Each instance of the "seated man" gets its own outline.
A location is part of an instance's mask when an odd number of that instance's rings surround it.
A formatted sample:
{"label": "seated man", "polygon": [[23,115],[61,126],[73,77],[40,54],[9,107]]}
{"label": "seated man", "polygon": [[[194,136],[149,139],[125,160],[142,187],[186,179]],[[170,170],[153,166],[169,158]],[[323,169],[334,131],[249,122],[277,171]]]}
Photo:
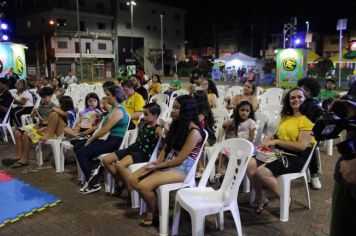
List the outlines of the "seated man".
{"label": "seated man", "polygon": [[135,129],[135,128],[138,123],[139,119],[142,114],[143,108],[145,104],[145,102],[141,95],[134,91],[134,84],[130,81],[123,81],[121,85],[122,85],[123,91],[124,89],[126,99],[124,100],[122,104],[127,112],[130,114],[131,118],[130,124],[129,125],[129,129]]}
{"label": "seated man", "polygon": [[0,81],[0,122],[4,119],[12,102],[13,102],[13,98],[10,92],[9,91],[9,82],[7,79],[3,78],[1,78]]}
{"label": "seated man", "polygon": [[146,89],[146,88],[143,87],[142,84],[141,78],[137,75],[132,75],[130,79],[134,85],[135,91],[142,96],[146,103],[148,102],[148,93]]}
{"label": "seated man", "polygon": [[329,99],[329,98],[333,99],[339,95],[339,93],[336,89],[335,91],[335,84],[336,84],[335,80],[331,79],[327,79],[326,81],[325,90],[321,91],[317,97],[317,99],[319,102],[323,102],[325,99]]}

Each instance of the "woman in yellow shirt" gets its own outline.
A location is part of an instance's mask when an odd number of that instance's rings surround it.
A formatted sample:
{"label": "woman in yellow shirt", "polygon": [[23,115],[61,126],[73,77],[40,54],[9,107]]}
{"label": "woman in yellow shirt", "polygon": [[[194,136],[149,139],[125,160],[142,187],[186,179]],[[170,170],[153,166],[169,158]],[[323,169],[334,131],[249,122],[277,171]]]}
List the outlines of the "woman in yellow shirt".
{"label": "woman in yellow shirt", "polygon": [[[300,172],[304,165],[310,153],[312,144],[315,144],[312,134],[313,123],[306,117],[300,114],[299,107],[302,104],[306,97],[304,90],[300,88],[292,88],[286,95],[283,102],[283,108],[281,112],[281,120],[277,132],[274,136],[267,137],[262,143],[262,146],[268,148],[273,148],[275,147],[289,153],[297,155],[297,157],[293,156],[287,156],[287,161],[285,162],[277,160],[267,164],[259,161],[252,157],[247,169],[247,173],[252,185],[256,192],[256,203],[255,210],[256,214],[260,214],[268,203],[268,199],[262,196],[262,185],[264,185],[275,193],[279,199],[281,192],[279,183],[276,177],[283,174]],[[290,204],[292,201],[290,198]]]}
{"label": "woman in yellow shirt", "polygon": [[152,96],[156,94],[160,94],[161,92],[161,83],[159,75],[155,75],[157,74],[153,75],[151,84],[149,86],[149,95]]}

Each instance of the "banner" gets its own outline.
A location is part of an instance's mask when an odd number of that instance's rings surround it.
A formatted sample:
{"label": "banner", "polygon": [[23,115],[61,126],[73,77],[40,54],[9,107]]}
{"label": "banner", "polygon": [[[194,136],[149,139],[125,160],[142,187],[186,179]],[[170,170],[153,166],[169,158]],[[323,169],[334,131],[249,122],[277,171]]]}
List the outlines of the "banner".
{"label": "banner", "polygon": [[296,86],[298,79],[304,78],[304,70],[303,72],[304,64],[304,57],[302,49],[294,49],[288,48],[290,49],[278,49],[277,56],[277,79],[276,77],[278,87],[292,87]]}
{"label": "banner", "polygon": [[27,75],[26,66],[24,46],[20,44],[6,43],[0,43],[0,78],[5,77],[6,74],[9,73],[11,67],[12,67],[14,71],[20,78],[21,79],[26,79]]}

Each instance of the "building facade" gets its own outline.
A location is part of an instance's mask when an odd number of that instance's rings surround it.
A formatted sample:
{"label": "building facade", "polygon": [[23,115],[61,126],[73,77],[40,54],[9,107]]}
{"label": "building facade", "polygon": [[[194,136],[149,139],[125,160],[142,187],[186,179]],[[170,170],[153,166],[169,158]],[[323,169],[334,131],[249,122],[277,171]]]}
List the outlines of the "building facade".
{"label": "building facade", "polygon": [[[184,59],[184,10],[177,8],[147,1],[137,1],[132,10],[133,27],[131,31],[131,10],[126,1],[118,0],[78,0],[79,8],[77,13],[76,0],[16,0],[16,29],[19,40],[28,46],[27,57],[29,68],[32,73],[52,76],[59,72],[65,75],[70,71],[76,72],[79,77],[80,53],[80,48],[82,53],[83,78],[112,78],[118,65],[134,65],[142,67],[150,73],[162,73],[161,59],[161,14],[163,14],[162,20],[164,55],[164,62],[167,73],[172,69],[174,54],[178,60]],[[131,56],[131,44],[134,48]],[[79,13],[79,28],[77,19]]]}

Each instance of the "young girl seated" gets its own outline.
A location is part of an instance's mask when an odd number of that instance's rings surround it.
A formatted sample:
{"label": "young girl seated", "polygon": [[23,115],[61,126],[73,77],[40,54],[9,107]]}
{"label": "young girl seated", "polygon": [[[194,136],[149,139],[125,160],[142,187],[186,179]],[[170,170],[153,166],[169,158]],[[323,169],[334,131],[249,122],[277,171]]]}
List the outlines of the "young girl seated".
{"label": "young girl seated", "polygon": [[149,95],[152,96],[156,94],[160,94],[161,92],[161,83],[159,75],[153,75],[152,80],[152,81],[149,86]]}
{"label": "young girl seated", "polygon": [[[235,137],[239,138],[243,138],[253,142],[255,133],[256,126],[252,104],[248,101],[241,101],[237,106],[234,111],[233,118],[225,121],[223,125],[226,131],[226,139]],[[220,160],[221,160],[219,169],[218,173],[216,177],[217,178],[221,177],[225,172],[227,161],[226,159],[230,156],[230,149],[222,149],[221,154]]]}
{"label": "young girl seated", "polygon": [[130,175],[129,178],[129,185],[138,192],[146,203],[148,208],[146,217],[140,224],[140,226],[147,227],[154,225],[153,224],[156,200],[156,188],[162,185],[172,183],[178,183],[184,181],[198,157],[199,152],[202,147],[204,134],[202,130],[199,127],[196,101],[190,95],[183,95],[177,97],[174,102],[172,113],[173,121],[167,134],[165,144],[158,157],[157,161],[151,162]]}
{"label": "young girl seated", "polygon": [[64,130],[64,133],[71,138],[82,136],[86,136],[90,135],[96,130],[101,119],[100,118],[102,112],[100,106],[100,100],[96,93],[88,93],[85,99],[85,110],[84,110],[79,113],[79,117],[76,125],[75,128],[66,127]]}
{"label": "young girl seated", "polygon": [[[144,116],[144,123],[142,128],[138,132],[137,138],[136,142],[129,146],[128,148],[119,150],[108,155],[103,158],[102,162],[104,165],[115,178],[116,183],[119,183],[119,177],[122,177],[125,185],[129,192],[131,188],[128,182],[128,178],[129,174],[126,168],[130,165],[133,164],[145,162],[148,162],[151,155],[161,135],[161,127],[157,123],[157,119],[161,111],[160,106],[155,103],[150,103],[145,105],[143,110]],[[113,165],[113,162],[117,161],[118,160],[120,161]]]}

